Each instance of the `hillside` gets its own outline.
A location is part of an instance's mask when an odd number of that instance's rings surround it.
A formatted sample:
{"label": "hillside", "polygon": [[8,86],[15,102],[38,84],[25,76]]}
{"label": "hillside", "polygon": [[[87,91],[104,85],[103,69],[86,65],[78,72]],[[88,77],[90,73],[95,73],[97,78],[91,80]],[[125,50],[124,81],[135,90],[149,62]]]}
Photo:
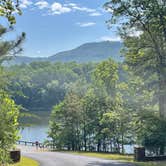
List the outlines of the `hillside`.
{"label": "hillside", "polygon": [[5,62],[5,65],[12,65],[25,63],[26,64],[33,62],[41,61],[60,62],[70,62],[74,61],[80,63],[93,62],[97,62],[102,61],[111,57],[112,58],[117,61],[122,61],[121,54],[120,56],[120,51],[122,47],[123,44],[120,42],[115,42],[106,41],[102,42],[99,42],[87,43],[80,46],[71,50],[60,52],[52,56],[44,58],[34,57],[17,56],[15,57],[11,60],[7,62]]}
{"label": "hillside", "polygon": [[113,42],[105,41],[107,42],[103,42],[87,43],[82,45],[72,50],[61,52],[49,57],[49,60],[54,61],[59,61],[66,62],[75,61],[80,63],[85,62],[98,62],[108,58],[111,57],[115,60],[117,61],[121,61],[120,52],[121,46],[122,48],[122,43],[120,42]]}

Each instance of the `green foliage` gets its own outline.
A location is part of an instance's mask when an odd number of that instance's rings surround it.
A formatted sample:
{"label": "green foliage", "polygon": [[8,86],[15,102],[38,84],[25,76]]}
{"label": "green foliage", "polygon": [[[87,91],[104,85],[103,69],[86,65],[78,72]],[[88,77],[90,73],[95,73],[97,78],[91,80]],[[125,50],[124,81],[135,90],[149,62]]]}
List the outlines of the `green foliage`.
{"label": "green foliage", "polygon": [[63,102],[56,106],[55,107],[53,110],[51,117],[50,125],[49,138],[50,136],[53,140],[54,146],[58,147],[56,148],[61,148],[65,146],[70,150],[70,149],[75,150],[79,150],[80,146],[80,126],[81,118],[82,105],[79,99],[79,96],[71,92],[68,94],[67,94]]}
{"label": "green foliage", "polygon": [[164,148],[166,145],[166,121],[156,115],[156,114],[146,111],[147,112],[143,112],[137,117],[135,122],[137,127],[136,130],[138,138],[138,139],[143,146],[145,146],[146,149],[150,151],[148,152],[153,155],[156,154],[156,155],[163,154],[164,152]]}
{"label": "green foliage", "polygon": [[16,55],[22,51],[22,47],[21,47],[23,42],[25,38],[25,33],[23,33],[19,36],[15,40],[11,41],[2,40],[2,39],[5,35],[13,30],[13,28],[12,27],[6,28],[1,25],[0,26],[0,39],[1,37],[0,44],[0,63],[1,65],[3,61],[6,60],[10,59],[12,56]]}
{"label": "green foliage", "polygon": [[105,139],[103,134],[102,133],[103,126],[101,125],[100,121],[102,118],[104,113],[108,111],[110,111],[111,107],[110,99],[107,95],[105,88],[101,87],[94,87],[89,89],[83,98],[83,108],[84,112],[83,114],[84,120],[84,125],[83,123],[84,129],[83,127],[85,150],[87,145],[92,148],[88,149],[90,150],[94,150],[96,145],[97,145],[97,151],[101,151],[102,142],[102,140],[104,145],[105,143]]}
{"label": "green foliage", "polygon": [[65,95],[71,87],[75,86],[75,87],[79,86],[77,82],[87,82],[86,85],[87,87],[89,82],[91,81],[90,74],[92,72],[94,64],[88,64],[82,65],[84,64],[68,63],[65,64],[63,63],[37,62],[35,62],[28,65],[14,66],[8,68],[8,71],[14,73],[14,77],[11,80],[11,84],[8,88],[13,94],[13,98],[17,104],[22,105],[26,109],[34,111],[41,110],[47,111],[51,110],[53,106],[59,103],[63,100]]}
{"label": "green foliage", "polygon": [[[128,114],[128,110],[126,110],[123,104],[123,100],[122,96],[119,91],[118,92],[119,87],[125,89],[125,83],[118,83],[118,71],[119,65],[110,59],[110,60],[102,62],[96,66],[95,70],[92,74],[93,80],[89,86],[84,86],[87,84],[86,81],[83,83],[77,82],[76,87],[73,86],[69,86],[69,92],[62,103],[54,107],[50,120],[50,128],[49,137],[51,137],[56,148],[66,148],[70,150],[101,151],[124,152],[124,144],[128,137],[130,128],[126,123],[130,123],[131,118]],[[108,145],[112,147],[111,149],[108,149]]]}
{"label": "green foliage", "polygon": [[101,62],[97,67],[94,73],[95,79],[97,84],[101,84],[105,86],[106,87],[108,92],[114,91],[116,88],[116,84],[118,80],[118,64],[117,64],[111,59],[109,59],[109,60]]}
{"label": "green foliage", "polygon": [[[157,116],[158,104],[155,100],[155,93],[153,89],[147,90],[145,88],[146,82],[141,78],[128,71],[129,70],[128,66],[121,64],[116,64],[113,60],[108,60],[97,65],[91,76],[92,78],[89,86],[85,86],[87,82],[79,81],[69,87],[69,92],[64,101],[55,107],[50,118],[50,128],[49,137],[51,137],[56,148],[72,150],[99,151],[109,151],[113,152],[124,153],[124,144],[130,144],[137,143],[145,146],[150,153],[157,154],[164,149],[160,148],[165,146],[165,121],[163,121]],[[74,123],[76,117],[78,123]],[[79,102],[80,107],[76,107]],[[74,141],[74,147],[71,146]],[[80,134],[73,134],[78,132]],[[77,130],[74,130],[76,126]]]}
{"label": "green foliage", "polygon": [[19,1],[17,0],[1,0],[0,3],[0,16],[6,17],[10,24],[15,24],[16,22],[15,16],[14,14],[16,13],[21,14],[21,11],[19,7]]}
{"label": "green foliage", "polygon": [[[156,96],[158,99],[160,116],[165,119],[166,115],[166,81],[166,22],[166,4],[164,0],[159,1],[157,0],[148,0],[150,1],[142,0],[126,0],[128,1],[120,0],[116,1],[113,0],[106,3],[105,5],[105,9],[112,12],[112,19],[108,23],[109,25],[113,24],[120,23],[120,34],[124,42],[125,47],[124,51],[125,55],[125,60],[126,62],[134,73],[140,76],[145,80],[146,84],[146,89],[152,89],[156,92]],[[120,21],[122,17],[124,21]]]}
{"label": "green foliage", "polygon": [[4,27],[1,23],[0,26],[0,40],[1,38],[0,45],[0,64],[7,58],[4,56],[8,55],[7,59],[10,59],[9,55],[15,55],[21,52],[22,50],[21,45],[25,38],[25,33],[23,33],[14,40],[12,41],[4,41],[3,38],[5,35],[13,30],[13,26],[12,25],[16,23],[15,15],[16,13],[21,14],[21,11],[19,7],[19,0],[1,0],[0,3],[0,15],[1,19],[6,18],[10,24],[10,26],[8,27]]}
{"label": "green foliage", "polygon": [[[8,84],[9,86],[8,77],[8,73],[5,72],[1,66],[0,69],[0,127],[0,165],[6,164],[10,161],[9,156],[9,150],[12,149],[19,137],[18,136],[18,125],[19,107],[15,104],[14,100],[12,100],[6,91],[7,87]],[[10,54],[11,55],[15,55],[21,51],[22,51],[21,47],[22,41],[23,41],[25,37],[25,33],[24,33],[15,40],[11,41],[5,41],[4,42],[3,37],[10,31],[14,29],[10,26],[9,28],[6,28],[1,25],[0,26],[0,40],[1,38],[0,45],[0,66],[6,56],[8,59]],[[7,18],[8,21],[11,25],[16,23],[14,13],[17,12],[21,15],[21,12],[18,5],[19,1],[5,0],[1,0],[0,3],[0,16],[3,17]]]}
{"label": "green foliage", "polygon": [[18,106],[15,105],[14,101],[10,99],[8,95],[3,91],[1,89],[0,94],[0,131],[0,163],[5,163],[9,160],[8,156],[8,152],[10,148],[11,149],[18,139],[18,122],[19,110]]}
{"label": "green foliage", "polygon": [[[107,22],[110,26],[114,24],[119,24],[120,34],[124,42],[124,46],[125,63],[129,66],[129,70],[137,76],[135,80],[130,79],[129,83],[130,89],[127,91],[128,97],[125,98],[127,106],[130,110],[135,110],[132,122],[136,128],[134,128],[139,141],[149,149],[150,149],[156,154],[164,154],[165,142],[164,136],[165,138],[163,127],[165,127],[166,109],[166,41],[166,2],[163,0],[160,1],[156,0],[125,0],[109,0],[105,5],[106,11],[111,11],[112,15],[111,20]],[[131,99],[130,94],[133,94],[134,99]],[[157,113],[157,111],[160,115],[160,119]]]}

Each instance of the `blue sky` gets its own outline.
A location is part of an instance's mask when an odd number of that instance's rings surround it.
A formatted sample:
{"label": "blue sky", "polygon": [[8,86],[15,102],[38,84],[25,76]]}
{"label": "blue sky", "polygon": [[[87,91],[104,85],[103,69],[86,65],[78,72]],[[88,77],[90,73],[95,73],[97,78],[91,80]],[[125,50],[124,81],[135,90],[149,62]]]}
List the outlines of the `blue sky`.
{"label": "blue sky", "polygon": [[107,20],[110,18],[110,14],[104,11],[102,7],[105,1],[101,0],[21,0],[21,7],[23,12],[23,16],[17,16],[17,23],[15,27],[16,30],[15,33],[18,34],[23,31],[27,34],[26,40],[23,46],[24,50],[23,55],[25,56],[38,57],[45,57],[50,56],[60,51],[71,49],[76,47],[84,43],[88,42],[92,42],[106,40],[110,40],[114,41],[119,39],[116,34],[116,30],[114,29],[109,30],[105,22]]}

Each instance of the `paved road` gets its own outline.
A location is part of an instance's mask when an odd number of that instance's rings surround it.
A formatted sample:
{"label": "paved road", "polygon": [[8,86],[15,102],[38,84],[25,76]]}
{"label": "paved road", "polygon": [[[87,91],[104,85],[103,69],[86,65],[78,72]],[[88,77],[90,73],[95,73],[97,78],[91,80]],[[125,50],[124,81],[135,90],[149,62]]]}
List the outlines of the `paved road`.
{"label": "paved road", "polygon": [[22,154],[25,156],[32,158],[40,162],[40,166],[134,166],[131,164],[123,163],[115,161],[99,159],[100,158],[95,158],[82,156],[70,154],[57,152],[23,152]]}

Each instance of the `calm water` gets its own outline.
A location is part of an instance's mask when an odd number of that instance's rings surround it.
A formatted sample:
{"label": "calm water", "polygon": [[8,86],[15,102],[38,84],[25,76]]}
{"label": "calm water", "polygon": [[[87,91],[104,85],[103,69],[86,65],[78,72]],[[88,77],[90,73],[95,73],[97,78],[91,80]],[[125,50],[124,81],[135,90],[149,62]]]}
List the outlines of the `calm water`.
{"label": "calm water", "polygon": [[42,142],[47,139],[48,124],[49,120],[50,112],[47,111],[45,112],[38,111],[38,112],[34,114],[38,117],[36,118],[24,118],[23,121],[25,124],[32,124],[25,127],[21,130],[20,129],[21,140],[26,141],[34,142],[37,141]]}
{"label": "calm water", "polygon": [[[32,125],[28,127],[24,127],[24,129],[20,131],[21,136],[21,140],[26,141],[34,142],[37,141],[42,142],[47,139],[48,139],[47,137],[48,125],[50,112],[38,112],[34,114],[38,116],[37,120],[36,118],[28,118],[30,119],[25,118],[24,121],[27,125],[28,122],[28,124],[32,124]],[[130,154],[133,153],[133,145],[125,145],[125,152]]]}

